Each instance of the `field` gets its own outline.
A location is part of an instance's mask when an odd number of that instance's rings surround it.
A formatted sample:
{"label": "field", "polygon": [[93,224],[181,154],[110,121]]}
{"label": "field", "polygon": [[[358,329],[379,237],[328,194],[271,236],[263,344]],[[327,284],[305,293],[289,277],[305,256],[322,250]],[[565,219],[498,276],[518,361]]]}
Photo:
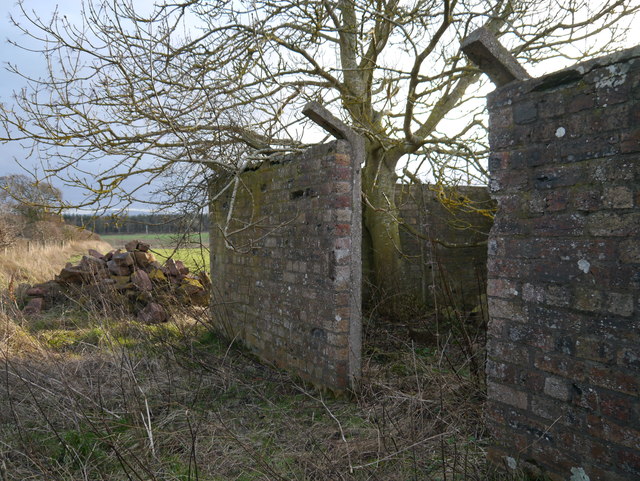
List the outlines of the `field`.
{"label": "field", "polygon": [[[239,345],[218,335],[209,322],[209,309],[174,305],[171,322],[155,325],[139,324],[116,302],[71,301],[34,318],[25,318],[18,309],[22,305],[18,290],[10,293],[5,282],[0,305],[0,354],[2,361],[0,391],[0,480],[200,480],[204,481],[303,480],[513,480],[522,478],[494,472],[485,462],[487,435],[481,418],[485,386],[482,376],[470,369],[472,356],[483,356],[482,351],[467,350],[457,339],[465,323],[435,324],[429,312],[412,327],[430,330],[430,340],[421,342],[408,336],[407,326],[388,323],[372,315],[365,319],[363,377],[357,391],[341,398],[319,390],[282,371],[260,362]],[[54,267],[36,273],[23,266],[22,281],[46,280]],[[12,266],[29,265],[31,258],[13,255]],[[225,309],[213,307],[212,315],[222,315]],[[73,255],[65,252],[50,259]]]}
{"label": "field", "polygon": [[132,240],[140,240],[148,243],[153,247],[171,248],[177,245],[183,245],[192,247],[201,245],[207,247],[209,242],[209,236],[208,232],[190,234],[187,238],[176,234],[113,234],[101,235],[102,239],[110,244],[115,248],[120,248],[126,243]]}
{"label": "field", "polygon": [[183,261],[186,266],[193,272],[204,270],[209,272],[209,252],[208,248],[209,236],[207,232],[192,234],[186,238],[170,234],[150,234],[102,235],[101,239],[109,244],[115,249],[119,248],[122,249],[126,243],[132,240],[139,240],[150,244],[151,250],[157,258],[159,262],[163,263],[166,259],[171,258]]}

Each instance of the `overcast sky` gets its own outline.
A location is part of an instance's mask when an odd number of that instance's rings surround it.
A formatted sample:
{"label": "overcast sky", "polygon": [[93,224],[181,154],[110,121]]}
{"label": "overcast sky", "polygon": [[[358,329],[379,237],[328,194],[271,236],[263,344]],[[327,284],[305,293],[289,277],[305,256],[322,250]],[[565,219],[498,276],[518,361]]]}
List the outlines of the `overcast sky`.
{"label": "overcast sky", "polygon": [[[21,71],[34,76],[45,73],[45,66],[40,55],[19,49],[9,44],[8,39],[21,43],[27,42],[27,38],[10,21],[10,15],[15,16],[17,20],[22,21],[22,15],[15,0],[0,0],[4,7],[0,11],[0,102],[8,106],[13,104],[12,93],[22,88],[25,83],[23,79],[7,71],[8,63],[17,64]],[[0,143],[0,176],[9,174],[24,173],[18,162],[22,163],[26,168],[33,169],[37,164],[34,159],[27,160],[28,150],[15,142],[10,143]],[[57,4],[49,0],[24,0],[25,9],[34,11],[44,18],[49,19]],[[70,19],[79,18],[80,0],[64,0],[59,7],[59,11]],[[59,183],[55,185],[62,190],[64,199],[70,201],[80,201],[81,193]]]}

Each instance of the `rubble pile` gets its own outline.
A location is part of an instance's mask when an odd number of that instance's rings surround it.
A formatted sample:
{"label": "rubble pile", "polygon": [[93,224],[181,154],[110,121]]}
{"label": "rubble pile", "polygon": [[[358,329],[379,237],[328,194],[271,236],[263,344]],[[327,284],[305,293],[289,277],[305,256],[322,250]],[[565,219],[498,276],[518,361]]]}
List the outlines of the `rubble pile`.
{"label": "rubble pile", "polygon": [[168,315],[165,306],[169,303],[206,306],[209,300],[210,278],[203,272],[196,276],[190,273],[188,268],[180,261],[168,260],[163,265],[157,261],[148,244],[135,239],[125,245],[125,251],[118,249],[104,255],[94,250],[89,250],[78,265],[67,263],[55,280],[33,286],[26,290],[28,301],[23,311],[27,315],[35,315],[66,298],[75,298],[83,296],[100,300],[115,300],[124,299],[127,308],[136,315],[138,320],[145,323],[155,323],[167,321]]}

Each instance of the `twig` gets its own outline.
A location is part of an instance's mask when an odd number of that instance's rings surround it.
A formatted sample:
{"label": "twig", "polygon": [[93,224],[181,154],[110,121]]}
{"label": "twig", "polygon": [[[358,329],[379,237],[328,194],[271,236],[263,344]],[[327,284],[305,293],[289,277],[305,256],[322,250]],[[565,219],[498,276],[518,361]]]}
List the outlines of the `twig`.
{"label": "twig", "polygon": [[425,438],[384,457],[362,465],[353,466],[353,469],[360,469],[371,466],[390,459],[419,445],[424,443],[438,438],[443,436],[453,434],[450,432],[444,432]]}

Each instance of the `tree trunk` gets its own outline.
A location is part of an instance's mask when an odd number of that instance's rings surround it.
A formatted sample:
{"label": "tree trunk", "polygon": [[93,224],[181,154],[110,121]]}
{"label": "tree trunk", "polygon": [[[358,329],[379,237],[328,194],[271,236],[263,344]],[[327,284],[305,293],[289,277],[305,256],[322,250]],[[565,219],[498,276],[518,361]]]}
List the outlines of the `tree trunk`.
{"label": "tree trunk", "polygon": [[367,161],[363,171],[362,181],[364,197],[363,214],[364,227],[368,234],[363,236],[364,242],[370,242],[369,246],[363,246],[363,253],[371,253],[374,289],[372,291],[377,306],[383,315],[394,315],[397,311],[399,300],[401,274],[402,254],[399,235],[398,212],[395,201],[395,186],[397,178],[395,171],[395,162],[386,161],[381,151],[371,151],[367,148]]}

